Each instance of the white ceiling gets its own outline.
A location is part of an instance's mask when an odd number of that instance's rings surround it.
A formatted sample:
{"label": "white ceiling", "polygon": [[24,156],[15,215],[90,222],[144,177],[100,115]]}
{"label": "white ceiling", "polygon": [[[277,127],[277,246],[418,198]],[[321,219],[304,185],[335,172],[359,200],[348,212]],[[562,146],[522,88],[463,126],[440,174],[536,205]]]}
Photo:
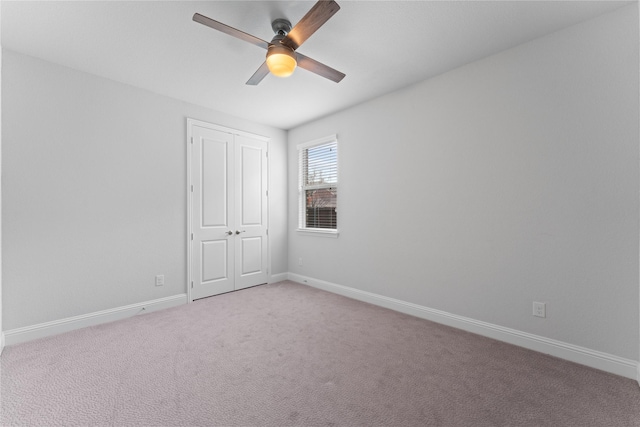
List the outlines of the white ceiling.
{"label": "white ceiling", "polygon": [[300,48],[300,52],[345,73],[345,79],[337,84],[301,69],[285,80],[268,75],[259,86],[246,86],[245,82],[264,60],[264,50],[192,21],[193,14],[197,12],[268,41],[272,39],[271,21],[281,16],[296,24],[315,2],[311,1],[57,1],[31,2],[2,0],[2,46],[9,49],[257,122],[286,129],[429,78],[468,63],[629,4],[634,1],[355,1],[337,0],[342,8]]}

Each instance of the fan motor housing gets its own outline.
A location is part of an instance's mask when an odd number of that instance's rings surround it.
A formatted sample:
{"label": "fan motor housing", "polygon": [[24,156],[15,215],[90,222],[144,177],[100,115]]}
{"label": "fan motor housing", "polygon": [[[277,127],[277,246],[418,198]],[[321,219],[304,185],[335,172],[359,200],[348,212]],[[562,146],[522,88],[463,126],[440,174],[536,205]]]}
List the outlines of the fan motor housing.
{"label": "fan motor housing", "polygon": [[285,35],[289,33],[291,31],[292,27],[292,26],[289,20],[282,18],[277,18],[279,19],[275,19],[272,23],[272,28],[274,32],[274,33],[279,34]]}

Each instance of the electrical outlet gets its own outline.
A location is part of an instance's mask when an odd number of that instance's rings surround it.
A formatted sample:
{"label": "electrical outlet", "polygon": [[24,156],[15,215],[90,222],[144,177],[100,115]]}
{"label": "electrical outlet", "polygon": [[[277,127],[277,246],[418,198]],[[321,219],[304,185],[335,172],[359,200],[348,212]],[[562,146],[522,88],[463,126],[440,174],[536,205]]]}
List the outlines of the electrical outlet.
{"label": "electrical outlet", "polygon": [[155,278],[155,286],[163,286],[164,284],[164,275],[156,275]]}
{"label": "electrical outlet", "polygon": [[546,317],[546,303],[538,302],[533,302],[533,316],[544,318]]}
{"label": "electrical outlet", "polygon": [[298,265],[301,266],[303,266],[303,258],[301,257],[299,257],[298,261]]}

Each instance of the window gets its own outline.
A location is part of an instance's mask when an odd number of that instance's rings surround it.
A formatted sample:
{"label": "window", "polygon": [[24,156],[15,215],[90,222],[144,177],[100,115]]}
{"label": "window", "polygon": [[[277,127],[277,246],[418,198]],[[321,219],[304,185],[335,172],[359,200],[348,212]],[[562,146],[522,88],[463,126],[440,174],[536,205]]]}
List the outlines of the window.
{"label": "window", "polygon": [[337,234],[337,188],[338,184],[337,161],[337,148],[338,144],[336,134],[326,138],[298,145],[299,167],[299,230],[332,233]]}

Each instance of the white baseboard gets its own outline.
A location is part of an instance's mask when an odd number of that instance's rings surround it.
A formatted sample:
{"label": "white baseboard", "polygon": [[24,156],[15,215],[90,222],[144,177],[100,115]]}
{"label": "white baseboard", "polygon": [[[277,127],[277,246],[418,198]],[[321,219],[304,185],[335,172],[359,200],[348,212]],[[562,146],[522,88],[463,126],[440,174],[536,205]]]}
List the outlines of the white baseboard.
{"label": "white baseboard", "polygon": [[288,280],[288,273],[281,273],[277,274],[272,274],[270,278],[269,283],[274,283],[286,280]]}
{"label": "white baseboard", "polygon": [[82,328],[119,320],[139,314],[147,313],[180,305],[187,303],[187,294],[180,294],[173,296],[167,297],[154,300],[81,315],[35,325],[8,330],[4,332],[4,339],[7,346],[50,336]]}
{"label": "white baseboard", "polygon": [[640,362],[593,350],[567,343],[508,328],[430,308],[368,292],[292,273],[288,273],[288,279],[303,284],[365,302],[391,309],[400,312],[443,324],[536,351],[601,370],[640,381]]}

